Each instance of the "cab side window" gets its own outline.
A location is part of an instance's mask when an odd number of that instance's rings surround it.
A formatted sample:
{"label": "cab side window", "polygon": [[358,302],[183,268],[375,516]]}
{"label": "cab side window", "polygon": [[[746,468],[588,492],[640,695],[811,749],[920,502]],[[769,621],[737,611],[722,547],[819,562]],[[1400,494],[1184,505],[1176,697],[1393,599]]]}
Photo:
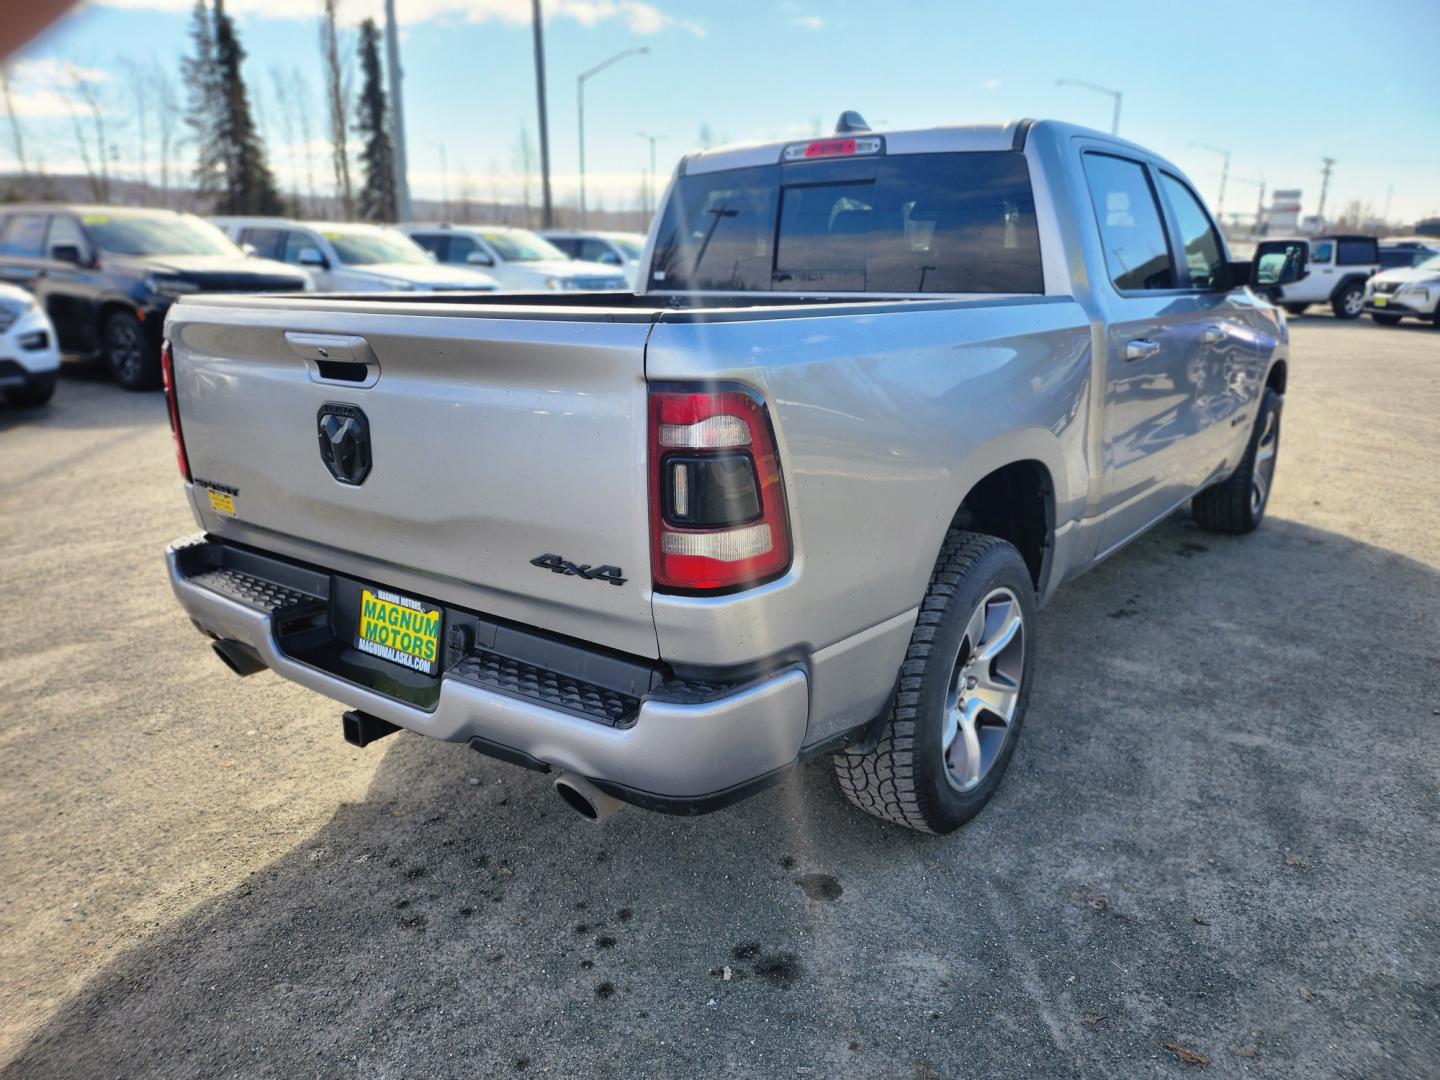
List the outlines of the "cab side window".
{"label": "cab side window", "polygon": [[619,259],[613,252],[609,246],[601,241],[592,239],[587,239],[581,242],[579,257],[581,260],[611,264],[618,263]]}
{"label": "cab side window", "polygon": [[0,236],[0,254],[24,257],[41,257],[44,253],[44,242],[48,218],[46,214],[20,213],[12,216],[8,219]]}
{"label": "cab side window", "polygon": [[450,264],[465,264],[470,255],[481,251],[479,243],[472,237],[459,234],[452,234],[449,239],[448,247],[444,256],[437,254],[437,259]]}
{"label": "cab side window", "polygon": [[1311,246],[1310,260],[1314,263],[1330,263],[1334,255],[1334,244],[1330,241],[1321,241]]}
{"label": "cab side window", "polygon": [[1163,290],[1177,288],[1176,275],[1156,197],[1143,166],[1139,162],[1106,154],[1085,153],[1083,162],[1111,280],[1118,289],[1125,291]]}
{"label": "cab side window", "polygon": [[1161,173],[1161,183],[1175,216],[1184,248],[1191,286],[1197,289],[1210,290],[1224,287],[1226,262],[1220,238],[1208,215],[1191,190],[1183,182],[1165,173]]}
{"label": "cab side window", "polygon": [[284,236],[284,230],[269,228],[246,228],[239,233],[239,242],[250,247],[257,257],[275,260],[282,259]]}
{"label": "cab side window", "polygon": [[297,231],[288,231],[283,234],[283,244],[280,257],[286,263],[297,265],[301,264],[300,253],[310,250],[320,251],[321,249],[317,241],[308,233]]}

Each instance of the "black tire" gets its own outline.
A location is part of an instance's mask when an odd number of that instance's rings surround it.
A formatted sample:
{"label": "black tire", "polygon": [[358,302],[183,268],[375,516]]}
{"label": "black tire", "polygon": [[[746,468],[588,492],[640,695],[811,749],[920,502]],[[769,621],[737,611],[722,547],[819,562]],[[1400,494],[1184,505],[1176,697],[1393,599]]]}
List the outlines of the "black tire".
{"label": "black tire", "polygon": [[115,381],[127,390],[142,391],[157,389],[161,384],[161,371],[158,350],[151,347],[140,321],[129,311],[120,311],[111,314],[106,320],[103,328],[102,350],[106,365]]}
{"label": "black tire", "polygon": [[[1027,564],[1013,545],[993,537],[956,530],[948,533],[930,580],[880,738],[872,751],[835,754],[833,760],[840,787],[850,802],[874,816],[921,832],[949,833],[976,815],[994,794],[1013,755],[1027,706],[1034,665],[1035,593]],[[986,666],[987,681],[1002,679],[1014,687],[1009,724],[994,724],[1001,716],[977,706],[970,730],[984,732],[989,739],[1001,728],[1000,741],[990,744],[990,758],[964,791],[942,748],[950,720],[972,701],[962,696],[974,690],[973,678],[955,699],[955,676],[971,670],[966,650],[982,653],[988,643],[979,635],[980,650],[973,650],[971,623],[976,617],[987,630],[991,622],[980,611],[993,612],[1003,604],[1000,621],[1012,610],[1018,614],[1020,629]],[[957,737],[961,752],[973,746],[977,762],[985,757],[980,743]],[[1017,668],[1013,658],[1017,638],[1020,660]]]}
{"label": "black tire", "polygon": [[6,390],[5,395],[8,402],[15,406],[25,408],[35,408],[47,404],[53,396],[57,382],[57,375],[53,371],[31,376],[23,386]]}
{"label": "black tire", "polygon": [[1301,303],[1290,303],[1283,305],[1285,310],[1292,316],[1299,316],[1304,314],[1310,305]]}
{"label": "black tire", "polygon": [[1363,311],[1364,282],[1354,281],[1342,285],[1332,296],[1332,309],[1336,319],[1351,320],[1358,318]]}
{"label": "black tire", "polygon": [[1380,325],[1387,326],[1392,326],[1397,325],[1402,321],[1402,317],[1397,315],[1383,314],[1372,313],[1371,317],[1374,322]]}
{"label": "black tire", "polygon": [[[1280,418],[1284,398],[1268,387],[1261,398],[1261,407],[1242,461],[1229,478],[1205,489],[1193,498],[1192,507],[1194,519],[1201,528],[1211,532],[1236,535],[1252,532],[1262,521],[1273,484],[1274,470],[1280,443]],[[1260,481],[1257,495],[1257,476]]]}

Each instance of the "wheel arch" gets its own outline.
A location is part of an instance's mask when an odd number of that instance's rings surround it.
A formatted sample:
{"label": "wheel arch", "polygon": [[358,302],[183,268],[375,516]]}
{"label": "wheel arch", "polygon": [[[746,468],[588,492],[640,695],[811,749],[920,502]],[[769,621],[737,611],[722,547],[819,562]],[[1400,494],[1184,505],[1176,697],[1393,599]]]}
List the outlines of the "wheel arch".
{"label": "wheel arch", "polygon": [[1327,302],[1334,303],[1341,293],[1352,285],[1358,283],[1362,288],[1370,275],[1365,273],[1349,273],[1340,280],[1330,294]]}

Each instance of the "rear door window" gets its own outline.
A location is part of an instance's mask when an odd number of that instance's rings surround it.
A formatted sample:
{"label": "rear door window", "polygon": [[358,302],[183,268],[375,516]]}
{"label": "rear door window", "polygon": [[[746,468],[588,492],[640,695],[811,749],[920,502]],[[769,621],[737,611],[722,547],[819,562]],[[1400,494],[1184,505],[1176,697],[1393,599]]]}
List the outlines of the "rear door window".
{"label": "rear door window", "polygon": [[1370,265],[1378,262],[1378,250],[1376,241],[1368,238],[1355,238],[1338,240],[1338,264],[1343,265]]}
{"label": "rear door window", "polygon": [[24,257],[41,257],[44,253],[44,242],[48,218],[47,214],[19,213],[9,218],[0,237],[0,254]]}
{"label": "rear door window", "polygon": [[668,204],[656,240],[650,287],[661,290],[813,291],[895,293],[1043,293],[1043,276],[1033,196],[1024,156],[1010,151],[883,156],[763,166],[681,177]]}
{"label": "rear door window", "polygon": [[1088,184],[1111,279],[1116,288],[1125,291],[1165,290],[1178,287],[1161,214],[1145,170],[1139,162],[1106,154],[1086,153],[1083,158]]}

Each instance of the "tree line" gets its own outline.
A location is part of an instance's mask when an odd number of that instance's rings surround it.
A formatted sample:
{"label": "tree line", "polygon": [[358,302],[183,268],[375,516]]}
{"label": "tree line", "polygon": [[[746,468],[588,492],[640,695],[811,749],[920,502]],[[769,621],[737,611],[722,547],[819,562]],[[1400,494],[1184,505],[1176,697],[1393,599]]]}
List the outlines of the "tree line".
{"label": "tree line", "polygon": [[[255,122],[242,68],[246,56],[232,17],[224,10],[224,0],[196,0],[192,13],[189,54],[182,62],[188,96],[185,116],[196,150],[193,178],[198,194],[209,201],[215,213],[238,215],[300,214],[281,193],[269,164],[262,135]],[[344,218],[393,223],[399,217],[394,152],[380,50],[380,30],[371,17],[360,24],[358,51],[362,82],[352,126],[347,107],[348,93],[346,70],[341,61],[336,0],[325,0],[321,32],[336,190]],[[361,139],[360,166],[362,177],[357,201],[349,162],[348,137],[352,129]]]}

